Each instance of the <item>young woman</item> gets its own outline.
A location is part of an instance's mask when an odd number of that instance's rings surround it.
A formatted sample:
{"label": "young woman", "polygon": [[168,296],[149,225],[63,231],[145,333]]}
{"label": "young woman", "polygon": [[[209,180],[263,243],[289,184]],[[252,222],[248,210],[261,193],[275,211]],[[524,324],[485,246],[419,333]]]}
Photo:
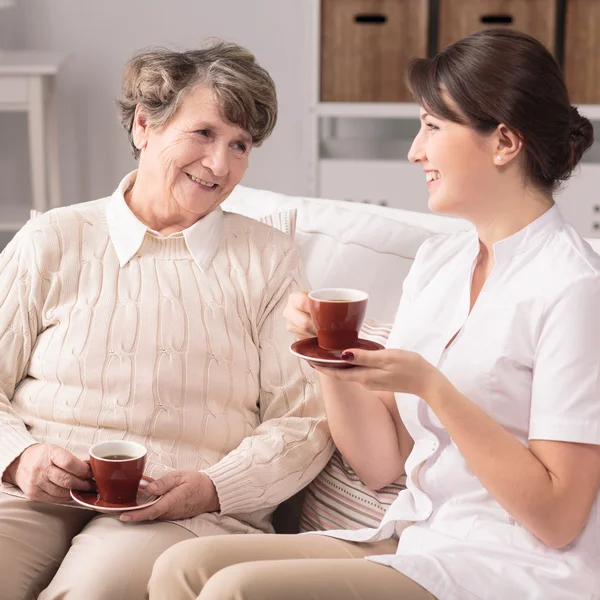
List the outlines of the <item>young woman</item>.
{"label": "young woman", "polygon": [[[354,599],[359,600],[578,599],[600,599],[600,318],[600,259],[562,218],[552,193],[568,177],[594,139],[591,124],[570,104],[559,66],[543,46],[530,37],[512,31],[490,30],[476,33],[456,43],[432,59],[417,59],[410,67],[407,80],[421,108],[421,126],[408,157],[423,168],[433,211],[471,220],[474,231],[434,237],[421,246],[408,279],[387,349],[371,353],[348,348],[343,357],[357,368],[342,370],[320,369],[321,388],[333,438],[358,475],[375,490],[407,474],[407,490],[401,491],[377,529],[328,532],[324,535],[221,537],[181,543],[165,554],[155,566],[150,588],[153,597],[216,599]],[[285,314],[291,330],[299,336],[315,335],[305,293],[292,294]]]}

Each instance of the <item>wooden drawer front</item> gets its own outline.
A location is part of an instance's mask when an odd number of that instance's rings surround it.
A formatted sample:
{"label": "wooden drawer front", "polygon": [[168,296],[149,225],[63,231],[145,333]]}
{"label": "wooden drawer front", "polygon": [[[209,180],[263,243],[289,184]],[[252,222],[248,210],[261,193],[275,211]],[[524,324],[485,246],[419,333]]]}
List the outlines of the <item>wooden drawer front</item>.
{"label": "wooden drawer front", "polygon": [[539,40],[554,54],[555,50],[556,15],[556,0],[439,0],[439,31],[438,46],[440,50],[475,31],[491,27],[507,27],[527,33]]}
{"label": "wooden drawer front", "polygon": [[600,103],[600,0],[567,0],[564,63],[564,71],[572,103],[583,104]]}
{"label": "wooden drawer front", "polygon": [[21,104],[26,103],[28,98],[28,83],[27,78],[23,77],[9,76],[0,76],[0,107],[4,104],[8,105]]}
{"label": "wooden drawer front", "polygon": [[427,56],[428,3],[423,0],[322,0],[321,33],[321,101],[379,102],[396,102],[413,100],[404,82],[406,66],[409,60],[414,57]]}

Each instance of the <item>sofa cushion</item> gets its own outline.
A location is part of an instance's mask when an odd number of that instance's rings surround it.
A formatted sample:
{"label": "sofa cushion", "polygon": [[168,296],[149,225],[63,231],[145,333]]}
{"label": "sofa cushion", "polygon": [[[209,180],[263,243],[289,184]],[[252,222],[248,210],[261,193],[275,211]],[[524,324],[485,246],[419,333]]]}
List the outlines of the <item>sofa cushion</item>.
{"label": "sofa cushion", "polygon": [[[423,221],[436,226],[437,230],[417,224],[419,217],[406,220],[395,220],[367,210],[360,210],[351,203],[342,201],[298,198],[238,186],[223,205],[224,209],[256,218],[283,208],[298,208],[295,239],[299,246],[309,281],[313,289],[324,287],[344,287],[360,289],[369,294],[368,316],[383,322],[392,322],[401,296],[403,281],[409,270],[417,250],[424,241],[441,230],[451,230],[459,225],[450,219],[423,214]],[[387,209],[393,213],[396,209]]]}

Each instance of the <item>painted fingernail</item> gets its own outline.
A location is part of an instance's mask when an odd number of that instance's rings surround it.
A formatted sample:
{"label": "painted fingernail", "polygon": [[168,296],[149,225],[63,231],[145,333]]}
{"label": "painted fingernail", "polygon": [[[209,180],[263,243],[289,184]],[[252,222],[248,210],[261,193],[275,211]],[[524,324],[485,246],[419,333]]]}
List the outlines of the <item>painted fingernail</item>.
{"label": "painted fingernail", "polygon": [[353,352],[349,351],[344,351],[341,355],[341,359],[343,360],[350,361],[354,360],[355,357]]}

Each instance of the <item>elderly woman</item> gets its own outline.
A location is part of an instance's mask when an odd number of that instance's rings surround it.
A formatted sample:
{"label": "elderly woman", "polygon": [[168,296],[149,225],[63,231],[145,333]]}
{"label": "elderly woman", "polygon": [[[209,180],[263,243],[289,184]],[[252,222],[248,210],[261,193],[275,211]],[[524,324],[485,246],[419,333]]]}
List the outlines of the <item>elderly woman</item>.
{"label": "elderly woman", "polygon": [[[252,146],[259,146],[275,126],[277,109],[274,83],[249,52],[236,45],[217,42],[204,49],[180,53],[162,50],[139,54],[126,67],[120,111],[140,168],[125,177],[111,197],[55,210],[27,223],[2,254],[0,270],[0,477],[0,572],[3,599],[144,599],[154,560],[173,543],[200,536],[230,533],[271,532],[270,516],[275,506],[309,482],[327,462],[333,447],[315,391],[315,378],[287,351],[290,340],[282,314],[290,293],[306,287],[292,239],[271,227],[218,208],[244,176]],[[91,472],[86,459],[91,444],[116,438],[136,441],[148,447],[147,474],[157,480],[148,490],[162,497],[153,506],[118,516],[101,514],[70,504],[70,489],[89,491]]]}

